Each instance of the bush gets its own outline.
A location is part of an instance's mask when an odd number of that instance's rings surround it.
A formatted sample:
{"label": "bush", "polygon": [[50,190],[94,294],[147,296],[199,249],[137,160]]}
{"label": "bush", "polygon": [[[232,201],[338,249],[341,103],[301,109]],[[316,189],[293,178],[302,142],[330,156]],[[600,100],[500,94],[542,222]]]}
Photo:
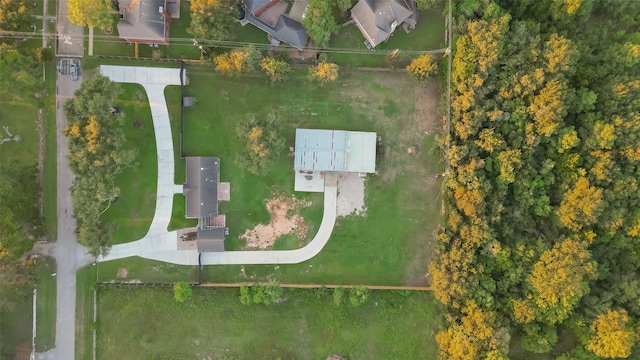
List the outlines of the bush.
{"label": "bush", "polygon": [[351,306],[356,307],[360,306],[366,302],[370,293],[369,289],[363,286],[357,286],[349,289],[349,302]]}
{"label": "bush", "polygon": [[186,282],[182,281],[183,282],[179,282],[174,285],[174,296],[175,300],[179,303],[183,303],[187,300],[192,296],[192,289],[191,285]]}
{"label": "bush", "polygon": [[240,286],[240,295],[239,297],[241,304],[246,305],[250,305],[252,302],[252,300],[249,286],[245,284],[244,284]]}
{"label": "bush", "polygon": [[266,174],[274,161],[278,158],[285,145],[285,138],[282,134],[282,125],[277,114],[273,113],[269,113],[265,118],[258,119],[252,117],[238,123],[236,128],[236,132],[239,140],[242,147],[237,154],[236,160],[238,165],[245,170],[261,177]]}
{"label": "bush", "polygon": [[406,70],[417,80],[421,82],[427,81],[430,77],[437,69],[437,63],[430,54],[426,54],[420,56],[412,61],[412,63],[406,67]]}
{"label": "bush", "polygon": [[338,77],[338,65],[334,63],[330,63],[323,60],[317,66],[309,67],[309,78],[313,80],[319,81],[321,84],[335,81]]}

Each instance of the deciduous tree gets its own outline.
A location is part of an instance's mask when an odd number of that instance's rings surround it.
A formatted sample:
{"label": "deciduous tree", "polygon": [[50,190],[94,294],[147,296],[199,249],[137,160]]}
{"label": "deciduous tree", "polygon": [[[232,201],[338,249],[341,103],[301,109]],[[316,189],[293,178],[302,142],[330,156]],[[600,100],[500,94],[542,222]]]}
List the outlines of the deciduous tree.
{"label": "deciduous tree", "polygon": [[30,30],[30,25],[34,23],[35,19],[26,11],[27,6],[24,0],[3,0],[0,4],[0,32],[26,32]]}
{"label": "deciduous tree", "polygon": [[621,309],[619,310],[609,310],[604,314],[599,315],[590,327],[591,333],[591,338],[586,347],[595,354],[602,358],[628,358],[631,354],[631,350],[639,336],[634,332],[629,323],[629,318],[626,310]]}
{"label": "deciduous tree", "polygon": [[430,54],[426,54],[418,57],[411,62],[411,64],[406,67],[406,70],[417,80],[421,82],[427,81],[430,77],[437,69],[437,63]]}
{"label": "deciduous tree", "polygon": [[105,29],[112,25],[114,19],[112,15],[114,12],[110,0],[68,0],[68,17],[70,22],[76,25],[81,26],[96,27],[100,29]]}
{"label": "deciduous tree", "polygon": [[271,165],[279,156],[284,147],[285,142],[285,138],[282,134],[282,125],[278,115],[272,112],[261,118],[257,118],[252,116],[243,121],[239,122],[236,128],[236,133],[242,147],[238,153],[236,159],[239,166],[252,173],[258,175],[265,175],[269,170]]}
{"label": "deciduous tree", "polygon": [[311,0],[305,12],[305,17],[302,22],[310,38],[315,42],[316,46],[323,47],[327,46],[332,34],[336,32],[339,28],[333,15],[332,6],[334,1],[320,0]]}
{"label": "deciduous tree", "polygon": [[281,82],[287,79],[291,71],[291,67],[286,61],[274,58],[275,57],[265,57],[259,63],[260,67],[265,73],[268,77],[272,84],[276,84]]}
{"label": "deciduous tree", "polygon": [[319,81],[321,83],[334,82],[338,77],[338,65],[333,63],[322,61],[315,66],[309,67],[309,76],[311,79]]}
{"label": "deciduous tree", "polygon": [[223,40],[228,38],[232,26],[237,15],[237,10],[235,6],[235,1],[231,0],[192,0],[190,3],[191,19],[191,23],[188,31],[195,37],[199,39],[214,40]]}

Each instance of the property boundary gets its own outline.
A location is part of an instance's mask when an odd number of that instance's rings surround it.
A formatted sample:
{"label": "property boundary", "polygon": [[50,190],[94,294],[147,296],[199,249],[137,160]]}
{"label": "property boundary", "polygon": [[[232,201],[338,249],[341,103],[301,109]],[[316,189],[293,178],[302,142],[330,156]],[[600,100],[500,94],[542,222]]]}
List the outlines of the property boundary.
{"label": "property boundary", "polygon": [[[321,284],[278,284],[281,288],[304,289],[314,289],[325,288],[329,289],[340,288],[345,288],[364,287],[371,290],[397,290],[420,291],[432,291],[432,287],[416,286],[399,286],[377,285],[351,285]],[[95,286],[103,287],[107,287],[111,286],[116,287],[170,287],[176,283],[164,282],[154,282],[150,283],[132,282],[98,282]],[[238,288],[245,285],[248,286],[252,286],[256,284],[263,285],[271,285],[267,282],[244,282],[242,283],[190,283],[191,286],[198,287],[213,288],[217,287],[222,288]]]}

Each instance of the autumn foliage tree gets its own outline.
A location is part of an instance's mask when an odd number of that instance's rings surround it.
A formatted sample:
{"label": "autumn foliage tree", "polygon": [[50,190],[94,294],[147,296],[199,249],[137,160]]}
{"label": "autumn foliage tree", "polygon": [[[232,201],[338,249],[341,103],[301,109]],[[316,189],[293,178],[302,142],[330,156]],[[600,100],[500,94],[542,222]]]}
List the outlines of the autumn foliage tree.
{"label": "autumn foliage tree", "polygon": [[323,47],[327,45],[332,34],[336,32],[339,28],[333,15],[333,1],[319,0],[311,0],[305,12],[305,17],[302,22],[310,38],[315,42],[316,46]]}
{"label": "autumn foliage tree", "polygon": [[213,58],[215,65],[215,70],[229,76],[238,76],[254,69],[257,63],[262,56],[260,52],[252,46],[239,49],[217,55]]}
{"label": "autumn foliage tree", "polygon": [[282,124],[277,113],[272,112],[263,117],[257,117],[253,115],[237,124],[236,131],[241,148],[236,157],[237,164],[244,169],[256,175],[263,176],[269,171],[270,167],[279,156],[284,147],[286,138],[282,134]]}
{"label": "autumn foliage tree", "polygon": [[100,29],[104,29],[112,25],[113,21],[112,13],[114,12],[111,0],[68,0],[68,17],[70,22],[76,25],[81,26],[96,27]]}
{"label": "autumn foliage tree", "polygon": [[317,81],[321,83],[326,83],[335,81],[338,77],[338,65],[330,62],[322,61],[316,65],[309,68],[309,78]]}
{"label": "autumn foliage tree", "polygon": [[631,350],[638,338],[638,334],[634,332],[629,323],[629,318],[626,310],[622,309],[617,311],[609,310],[604,314],[599,315],[590,327],[591,333],[591,337],[587,345],[587,349],[602,358],[628,358],[631,354]]}
{"label": "autumn foliage tree", "polygon": [[74,98],[66,102],[64,106],[65,115],[69,124],[64,130],[69,142],[69,166],[77,176],[71,189],[73,201],[73,214],[77,221],[76,233],[78,242],[88,247],[93,255],[106,254],[110,247],[110,225],[102,222],[100,217],[120,195],[120,189],[114,184],[115,177],[124,169],[132,165],[137,153],[126,148],[121,115],[111,115],[110,108],[116,104],[120,88],[108,79],[100,75],[95,75],[82,83]]}
{"label": "autumn foliage tree", "polygon": [[406,70],[417,80],[421,82],[427,81],[430,77],[437,69],[437,63],[430,54],[426,54],[418,57],[411,62],[411,64],[406,67]]}
{"label": "autumn foliage tree", "polygon": [[259,61],[260,67],[265,73],[269,79],[272,84],[276,84],[281,82],[287,79],[291,71],[291,67],[285,60],[277,59],[273,57],[265,57]]}
{"label": "autumn foliage tree", "polygon": [[21,0],[3,0],[0,4],[0,32],[26,32],[30,30],[30,25],[34,23],[34,18],[26,11],[27,5],[25,1]]}

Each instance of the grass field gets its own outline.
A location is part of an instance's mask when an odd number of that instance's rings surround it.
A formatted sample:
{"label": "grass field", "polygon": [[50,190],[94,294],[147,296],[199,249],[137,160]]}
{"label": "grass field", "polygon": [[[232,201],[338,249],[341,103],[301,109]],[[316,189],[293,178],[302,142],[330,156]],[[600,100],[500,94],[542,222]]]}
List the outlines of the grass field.
{"label": "grass field", "polygon": [[76,316],[75,320],[76,324],[75,347],[76,359],[92,359],[92,345],[93,341],[92,337],[94,308],[93,303],[94,285],[96,281],[97,273],[97,266],[90,265],[77,271],[76,280]]}
{"label": "grass field", "polygon": [[[34,102],[12,102],[4,100],[0,102],[0,123],[1,127],[8,126],[10,134],[21,137],[19,142],[12,141],[6,142],[0,145],[0,164],[5,164],[14,161],[27,165],[36,165],[38,156],[37,108]],[[0,135],[5,139],[9,137],[3,128],[0,128]]]}
{"label": "grass field", "polygon": [[56,272],[56,264],[54,258],[40,258],[44,260],[40,270],[40,276],[37,288],[37,323],[36,346],[36,351],[43,352],[53,348],[55,344],[56,312],[56,278],[50,275]]}
{"label": "grass field", "polygon": [[136,240],[144,236],[148,230],[154,215],[157,178],[157,160],[154,129],[146,93],[140,85],[130,84],[120,84],[123,90],[119,98],[118,103],[125,118],[123,128],[126,138],[126,146],[137,150],[138,154],[134,165],[130,168],[126,169],[116,177],[116,185],[122,190],[118,201],[113,203],[107,211],[102,215],[101,220],[106,223],[113,222],[118,225],[113,234],[113,243],[121,243]]}
{"label": "grass field", "polygon": [[[251,280],[261,280],[274,275],[284,282],[301,282],[351,284],[422,285],[429,282],[425,276],[433,245],[433,237],[439,221],[439,185],[434,175],[441,171],[441,164],[431,151],[435,146],[436,109],[439,97],[436,83],[424,87],[418,86],[404,74],[394,73],[342,72],[339,82],[321,87],[309,81],[304,71],[296,72],[288,82],[277,87],[267,86],[263,78],[250,76],[241,80],[214,75],[209,67],[189,67],[190,85],[186,87],[186,95],[196,96],[196,107],[185,109],[185,153],[190,156],[217,156],[221,158],[221,180],[231,182],[231,201],[221,203],[221,213],[226,214],[230,233],[226,243],[227,250],[242,250],[245,242],[238,238],[245,230],[269,221],[269,214],[264,203],[275,193],[293,194],[292,159],[284,151],[266,176],[260,177],[249,174],[238,167],[233,159],[240,145],[236,140],[235,123],[251,114],[262,116],[275,110],[288,126],[283,133],[289,145],[293,145],[295,127],[301,127],[377,131],[383,138],[385,152],[378,160],[379,175],[369,178],[366,191],[367,216],[352,216],[339,219],[330,241],[317,257],[300,265],[268,266],[210,266],[205,269],[203,281],[216,282]],[[176,155],[176,183],[184,183],[184,161],[179,158],[179,87],[168,87],[166,92],[173,130]],[[296,197],[310,199],[314,205],[300,212],[311,228],[308,235],[313,236],[322,216],[322,194],[295,193]],[[184,199],[176,195],[171,229],[194,224],[183,220]],[[129,241],[136,239],[127,223],[129,213],[118,201],[112,209],[122,215],[121,234],[126,235]],[[133,178],[148,187],[133,192],[155,192],[154,173],[146,171]],[[291,249],[296,242],[290,236],[277,241],[274,248]],[[156,278],[153,270],[147,269],[130,278],[149,281],[148,277]],[[406,153],[410,145],[420,149],[416,156]],[[137,230],[143,235],[148,225],[136,222]],[[131,191],[126,183],[121,183],[123,197]],[[151,211],[154,206],[150,203],[145,206]],[[131,263],[117,266],[126,269]],[[409,96],[398,96],[402,92],[408,92]]]}
{"label": "grass field", "polygon": [[404,296],[390,292],[372,292],[367,302],[359,308],[333,305],[330,291],[310,290],[285,290],[282,303],[270,306],[261,305],[243,306],[238,299],[238,289],[194,289],[194,296],[184,304],[175,303],[171,288],[100,288],[98,298],[97,359],[192,359],[197,358],[238,359],[323,359],[332,354],[339,354],[349,359],[435,359],[434,323],[434,301],[428,293],[414,293]]}

